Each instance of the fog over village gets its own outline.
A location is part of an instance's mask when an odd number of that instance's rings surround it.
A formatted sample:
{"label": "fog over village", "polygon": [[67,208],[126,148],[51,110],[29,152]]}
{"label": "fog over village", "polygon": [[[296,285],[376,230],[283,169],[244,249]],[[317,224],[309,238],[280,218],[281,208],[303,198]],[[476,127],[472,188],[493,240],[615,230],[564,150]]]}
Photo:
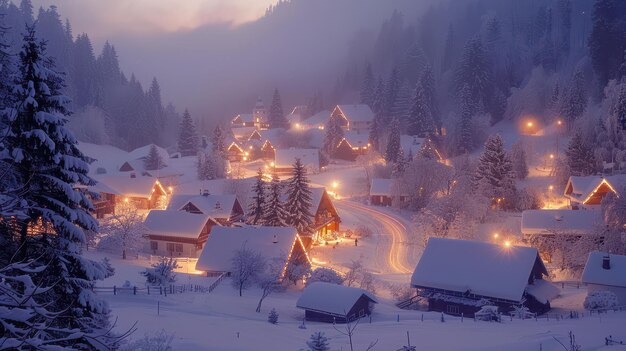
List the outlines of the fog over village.
{"label": "fog over village", "polygon": [[204,350],[349,351],[485,350],[544,351],[626,350],[626,2],[619,0],[285,0],[0,0],[0,350],[111,350],[132,351]]}

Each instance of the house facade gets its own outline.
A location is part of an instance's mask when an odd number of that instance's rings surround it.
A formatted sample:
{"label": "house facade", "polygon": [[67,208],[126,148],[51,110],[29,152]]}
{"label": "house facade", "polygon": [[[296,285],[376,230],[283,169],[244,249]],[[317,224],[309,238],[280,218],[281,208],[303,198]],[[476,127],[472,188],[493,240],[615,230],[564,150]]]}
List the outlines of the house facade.
{"label": "house facade", "polygon": [[96,215],[100,218],[107,214],[115,214],[115,207],[124,203],[129,203],[138,209],[143,210],[147,210],[164,207],[167,199],[168,193],[161,183],[157,178],[144,176],[136,176],[133,172],[128,175],[116,176],[111,176],[98,179],[96,185],[88,189],[98,194],[98,198],[95,199]]}
{"label": "house facade", "polygon": [[397,198],[398,201],[402,203],[408,201],[408,196],[405,194],[394,194],[394,181],[391,179],[373,178],[371,182],[370,191],[370,204],[377,206],[389,206],[393,205],[394,198]]}
{"label": "house facade", "polygon": [[626,256],[611,254],[604,252],[595,251],[590,253],[581,279],[583,284],[586,285],[589,293],[604,291],[608,291],[614,293],[617,297],[619,306],[626,305]]}
{"label": "house facade", "polygon": [[354,104],[352,105],[337,105],[331,113],[330,119],[334,117],[339,118],[341,126],[346,130],[367,134],[369,131],[375,115],[368,105],[362,104]]}
{"label": "house facade", "polygon": [[163,210],[151,210],[148,214],[144,222],[147,233],[146,235],[148,242],[144,251],[152,255],[171,257],[182,257],[197,258],[202,250],[213,227],[220,224],[208,215],[183,211]]}
{"label": "house facade", "polygon": [[599,206],[606,195],[610,193],[618,194],[626,185],[626,175],[623,174],[606,177],[600,176],[571,176],[567,183],[564,192],[564,196],[569,200],[571,208],[576,209]]}
{"label": "house facade", "polygon": [[311,321],[329,323],[342,323],[351,322],[364,317],[371,315],[374,304],[378,303],[377,298],[372,294],[366,290],[354,287],[350,287],[324,282],[314,282],[307,286],[302,293],[296,304],[296,307],[305,311],[305,319]]}
{"label": "house facade", "polygon": [[203,190],[200,195],[188,195],[180,194],[172,196],[167,208],[169,210],[185,211],[191,213],[208,215],[221,225],[228,226],[243,219],[244,215],[244,211],[242,206],[236,196],[232,194],[209,194],[208,190]]}

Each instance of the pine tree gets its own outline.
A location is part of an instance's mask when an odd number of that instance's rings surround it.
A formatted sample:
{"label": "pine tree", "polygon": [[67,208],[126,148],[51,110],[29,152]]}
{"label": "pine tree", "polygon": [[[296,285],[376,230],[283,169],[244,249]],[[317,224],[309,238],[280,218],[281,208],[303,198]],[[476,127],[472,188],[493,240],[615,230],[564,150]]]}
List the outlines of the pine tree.
{"label": "pine tree", "polygon": [[474,146],[473,127],[473,119],[476,109],[473,103],[469,86],[465,86],[460,92],[460,128],[458,138],[457,152],[460,154],[467,153],[473,150]]}
{"label": "pine tree", "polygon": [[21,0],[19,7],[23,19],[26,23],[26,25],[32,25],[34,21],[33,10],[33,6],[31,0]]}
{"label": "pine tree", "polygon": [[383,122],[381,121],[382,117],[378,114],[376,114],[372,123],[370,126],[369,135],[368,139],[372,146],[372,150],[380,151],[380,139],[382,135],[383,131]]}
{"label": "pine tree", "polygon": [[364,75],[363,81],[361,87],[360,95],[361,103],[372,107],[374,102],[376,85],[372,70],[371,64],[368,63],[365,70]]}
{"label": "pine tree", "polygon": [[262,219],[264,215],[264,211],[266,207],[266,196],[265,192],[266,186],[265,182],[263,178],[263,173],[261,169],[259,169],[255,178],[255,183],[252,189],[253,194],[252,201],[249,206],[248,212],[248,218],[247,222],[252,225],[263,224]]}
{"label": "pine tree", "polygon": [[441,68],[442,72],[445,72],[452,68],[453,63],[454,59],[455,47],[455,35],[454,30],[451,23],[448,30],[445,43],[442,64]]}
{"label": "pine tree", "polygon": [[287,129],[289,128],[289,124],[284,114],[280,95],[278,89],[275,89],[268,117],[269,121],[270,128],[282,128]]}
{"label": "pine tree", "polygon": [[400,121],[405,122],[409,114],[410,110],[412,106],[413,94],[412,90],[409,86],[408,82],[403,83],[399,90],[394,103],[391,114],[394,118],[398,118]]}
{"label": "pine tree", "polygon": [[189,156],[196,155],[198,151],[199,147],[199,139],[197,134],[195,125],[188,110],[185,110],[180,125],[180,129],[178,141],[178,149],[182,156]]}
{"label": "pine tree", "polygon": [[398,68],[394,67],[385,86],[383,101],[382,114],[386,121],[391,121],[393,114],[393,109],[396,102],[397,97],[401,87],[401,81]]}
{"label": "pine tree", "polygon": [[589,144],[584,140],[580,131],[577,131],[571,139],[566,152],[567,164],[572,175],[577,176],[586,176],[594,174],[595,172],[594,156],[593,151]]}
{"label": "pine tree", "polygon": [[400,154],[401,149],[400,144],[400,129],[399,122],[396,118],[392,122],[390,129],[390,133],[385,153],[385,160],[389,163],[396,163]]}
{"label": "pine tree", "polygon": [[602,90],[609,80],[615,77],[619,71],[620,66],[624,59],[624,50],[626,50],[626,39],[624,36],[624,25],[623,20],[626,15],[626,2],[619,0],[595,0],[593,5],[592,22],[592,30],[588,41],[589,49],[592,65],[597,76],[599,84],[599,88]]}
{"label": "pine tree", "polygon": [[326,125],[324,130],[325,130],[323,146],[323,150],[329,157],[334,157],[336,153],[337,147],[344,137],[344,131],[340,123],[339,117],[333,115],[328,121]]}
{"label": "pine tree", "polygon": [[418,83],[422,85],[426,105],[428,106],[437,134],[441,134],[441,115],[437,98],[437,94],[432,70],[430,66],[427,64]]}
{"label": "pine tree", "polygon": [[279,315],[274,308],[272,308],[268,315],[268,322],[272,324],[277,324]]}
{"label": "pine tree", "polygon": [[218,152],[222,154],[224,153],[225,149],[225,136],[223,131],[219,124],[214,128],[211,140],[212,146],[212,151],[214,152]]}
{"label": "pine tree", "polygon": [[516,178],[521,180],[526,178],[529,172],[526,160],[526,155],[522,141],[517,141],[519,142],[514,143],[511,149],[511,156],[513,171],[515,174]]}
{"label": "pine tree", "polygon": [[569,88],[566,93],[561,107],[561,113],[567,121],[567,126],[572,126],[574,121],[581,117],[585,110],[587,105],[587,99],[585,85],[586,85],[584,75],[581,69],[577,69],[572,78]]}
{"label": "pine tree", "polygon": [[150,147],[149,152],[145,160],[144,161],[144,168],[147,170],[156,170],[160,169],[164,167],[164,163],[162,158],[158,151],[156,145],[152,144]]}
{"label": "pine tree", "polygon": [[416,135],[422,137],[427,136],[434,133],[435,127],[430,107],[429,107],[425,92],[421,84],[419,82],[415,89],[411,107],[408,119],[407,131],[408,135]]}
{"label": "pine tree", "polygon": [[75,328],[85,334],[77,335],[77,339],[62,341],[59,346],[80,345],[84,348],[97,349],[100,341],[107,345],[112,341],[89,338],[107,327],[108,306],[93,293],[94,281],[111,275],[109,265],[92,261],[81,256],[81,246],[85,241],[85,230],[97,231],[97,222],[89,213],[94,207],[85,193],[77,189],[77,185],[88,186],[96,184],[88,175],[89,167],[86,158],[77,147],[77,141],[66,127],[69,99],[60,94],[64,86],[63,76],[54,71],[54,61],[47,57],[45,44],[37,40],[34,28],[27,28],[20,57],[19,68],[20,75],[14,91],[18,102],[16,111],[11,116],[6,141],[7,153],[23,185],[22,204],[25,216],[13,236],[19,243],[18,259],[38,261],[48,266],[45,272],[32,272],[31,277],[37,285],[51,288],[40,295],[38,301],[48,309],[58,311],[54,319],[50,320],[40,335],[42,339],[55,338],[55,329]]}
{"label": "pine tree", "polygon": [[626,85],[622,84],[619,94],[617,103],[616,104],[615,112],[617,121],[622,132],[626,132]]}
{"label": "pine tree", "polygon": [[271,182],[269,186],[269,192],[263,213],[262,223],[266,226],[274,226],[281,227],[286,226],[286,220],[289,215],[282,200],[282,185],[278,176],[274,174]]}
{"label": "pine tree", "polygon": [[218,153],[213,152],[213,153],[206,152],[198,155],[197,166],[198,180],[211,180],[219,178],[222,176],[220,169],[219,162],[222,160]]}
{"label": "pine tree", "polygon": [[316,332],[311,335],[310,339],[307,343],[307,345],[309,349],[309,351],[330,351],[330,345],[328,341],[328,339],[323,332]]}
{"label": "pine tree", "polygon": [[484,49],[479,38],[469,39],[466,45],[455,73],[455,83],[457,94],[467,86],[471,97],[472,104],[477,107],[479,111],[485,111],[490,107],[486,105],[492,91],[492,79],[490,70]]}
{"label": "pine tree", "polygon": [[404,155],[402,148],[400,148],[397,159],[397,161],[393,164],[392,169],[392,177],[397,179],[401,177],[404,173],[408,164],[408,162]]}
{"label": "pine tree", "polygon": [[502,139],[499,135],[495,135],[488,138],[485,144],[485,148],[483,153],[479,159],[479,162],[474,179],[476,185],[479,192],[491,200],[499,207],[512,203],[515,190],[513,167],[510,159],[505,151]]}
{"label": "pine tree", "polygon": [[374,92],[374,97],[373,101],[372,110],[375,114],[381,116],[384,114],[385,96],[385,85],[380,77]]}
{"label": "pine tree", "polygon": [[302,235],[309,235],[312,231],[312,223],[313,214],[311,213],[312,199],[312,194],[306,172],[307,171],[298,157],[293,165],[292,175],[287,182],[287,200],[284,207],[289,210],[289,216],[287,217],[286,224],[297,229],[298,233]]}
{"label": "pine tree", "polygon": [[[559,43],[558,47],[561,53],[566,59],[569,54],[570,50],[571,23],[572,23],[571,15],[572,11],[572,5],[571,0],[557,0],[557,7],[560,19]],[[591,41],[594,39],[591,39],[589,44],[591,47]]]}

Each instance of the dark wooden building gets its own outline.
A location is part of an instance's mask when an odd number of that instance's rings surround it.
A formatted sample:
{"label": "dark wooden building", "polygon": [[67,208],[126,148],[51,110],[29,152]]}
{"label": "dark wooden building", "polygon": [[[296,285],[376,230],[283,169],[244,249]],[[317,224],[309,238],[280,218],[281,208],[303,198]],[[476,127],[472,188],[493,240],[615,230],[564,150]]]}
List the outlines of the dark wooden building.
{"label": "dark wooden building", "polygon": [[411,283],[417,290],[419,295],[428,299],[428,310],[443,312],[447,314],[471,317],[485,305],[497,306],[500,313],[508,315],[518,306],[525,306],[531,313],[542,314],[550,310],[550,300],[557,296],[559,289],[542,278],[548,274],[536,248],[493,244],[484,242],[436,238],[430,238],[423,254],[413,274]]}
{"label": "dark wooden building", "polygon": [[378,302],[374,295],[363,289],[322,282],[314,282],[305,288],[297,302],[296,307],[304,310],[306,320],[310,321],[330,323],[344,323],[368,316],[373,312],[373,304]]}

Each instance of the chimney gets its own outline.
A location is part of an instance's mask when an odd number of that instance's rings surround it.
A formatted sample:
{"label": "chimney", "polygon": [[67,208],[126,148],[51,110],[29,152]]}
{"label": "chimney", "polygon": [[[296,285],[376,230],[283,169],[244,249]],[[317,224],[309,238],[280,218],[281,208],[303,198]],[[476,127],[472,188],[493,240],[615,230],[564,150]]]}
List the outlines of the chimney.
{"label": "chimney", "polygon": [[137,176],[135,172],[131,172],[130,174],[130,178],[137,178]]}
{"label": "chimney", "polygon": [[602,264],[602,268],[606,270],[610,270],[610,257],[611,256],[607,255],[603,257]]}
{"label": "chimney", "polygon": [[275,244],[278,243],[278,239],[276,234],[273,235],[273,240],[271,241]]}
{"label": "chimney", "polygon": [[209,194],[209,190],[207,189],[203,189],[201,193],[203,197],[204,196],[208,196]]}

